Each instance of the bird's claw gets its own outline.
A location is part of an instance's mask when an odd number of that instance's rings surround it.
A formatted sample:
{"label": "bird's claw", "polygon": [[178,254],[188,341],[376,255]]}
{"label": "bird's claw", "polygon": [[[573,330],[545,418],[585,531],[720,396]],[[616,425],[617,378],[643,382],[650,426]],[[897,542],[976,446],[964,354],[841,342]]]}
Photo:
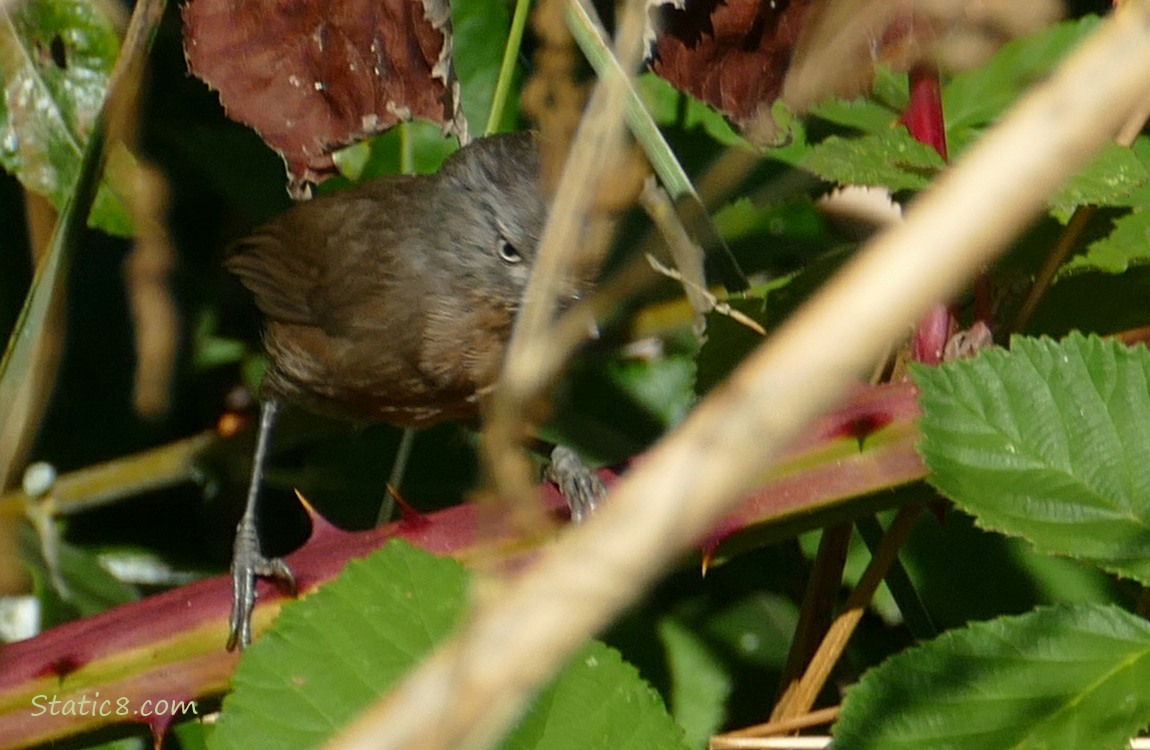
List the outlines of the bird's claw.
{"label": "bird's claw", "polygon": [[256,583],[259,577],[269,578],[283,584],[294,594],[296,590],[296,582],[288,565],[280,558],[266,558],[260,551],[254,525],[241,521],[237,531],[232,564],[233,592],[227,649],[230,651],[250,645],[252,638],[252,615],[257,598]]}
{"label": "bird's claw", "polygon": [[606,494],[606,488],[599,476],[589,467],[575,451],[563,446],[557,446],[551,451],[550,462],[546,470],[546,478],[557,486],[569,507],[572,521],[578,523],[586,521]]}

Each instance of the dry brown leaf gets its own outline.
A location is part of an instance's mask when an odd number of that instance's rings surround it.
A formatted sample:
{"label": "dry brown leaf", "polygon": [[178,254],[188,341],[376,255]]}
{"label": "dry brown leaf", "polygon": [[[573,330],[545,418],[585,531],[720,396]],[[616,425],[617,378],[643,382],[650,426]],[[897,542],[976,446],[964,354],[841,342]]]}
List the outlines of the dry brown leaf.
{"label": "dry brown leaf", "polygon": [[655,73],[727,115],[752,143],[770,144],[778,138],[770,106],[780,98],[797,114],[833,95],[849,97],[864,92],[872,82],[876,64],[904,70],[925,61],[949,70],[976,64],[1005,41],[1038,28],[1056,18],[1062,7],[1057,0],[1035,0],[1023,3],[1006,0],[729,0],[687,0],[682,10],[669,3],[659,7],[663,25],[652,51],[650,65]]}
{"label": "dry brown leaf", "polygon": [[228,116],[255,129],[286,161],[293,198],[306,197],[310,186],[335,173],[332,151],[413,118],[427,119],[467,140],[466,124],[459,109],[458,86],[451,63],[452,35],[447,0],[301,0],[290,3],[266,0],[193,0],[184,6],[185,50],[190,70],[217,91]]}
{"label": "dry brown leaf", "polygon": [[[782,89],[793,51],[803,29],[812,0],[688,0],[681,9],[666,5],[660,6],[661,30],[651,55],[650,66],[655,73],[680,89],[711,105],[729,117],[735,125],[745,130],[755,128],[763,119],[770,120],[770,106]],[[771,140],[768,134],[758,140]]]}

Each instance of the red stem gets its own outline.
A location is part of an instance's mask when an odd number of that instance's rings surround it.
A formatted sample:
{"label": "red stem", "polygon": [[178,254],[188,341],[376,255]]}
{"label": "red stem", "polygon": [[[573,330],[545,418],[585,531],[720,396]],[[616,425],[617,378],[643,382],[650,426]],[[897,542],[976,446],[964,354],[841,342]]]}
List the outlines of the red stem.
{"label": "red stem", "polygon": [[[937,70],[929,64],[919,64],[909,72],[909,99],[907,107],[899,119],[915,139],[934,148],[946,162],[948,157],[944,115],[942,105],[941,83]],[[913,356],[915,360],[929,364],[939,364],[953,325],[954,312],[940,302],[920,323],[915,335]],[[980,292],[985,292],[985,281],[981,276],[976,283]],[[981,300],[985,293],[976,293]]]}
{"label": "red stem", "polygon": [[915,139],[934,148],[944,160],[948,162],[948,153],[942,104],[941,83],[937,70],[932,66],[921,64],[914,67],[909,74],[909,103],[900,120]]}

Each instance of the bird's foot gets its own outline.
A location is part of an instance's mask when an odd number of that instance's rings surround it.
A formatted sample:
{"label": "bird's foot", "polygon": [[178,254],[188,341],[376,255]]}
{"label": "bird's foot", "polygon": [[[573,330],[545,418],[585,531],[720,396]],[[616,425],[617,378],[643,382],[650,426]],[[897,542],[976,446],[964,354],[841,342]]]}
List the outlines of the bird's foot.
{"label": "bird's foot", "polygon": [[576,452],[563,446],[557,446],[551,451],[550,462],[545,471],[545,478],[556,485],[569,507],[572,521],[576,523],[582,522],[589,517],[606,494],[606,488],[599,476],[583,460]]}
{"label": "bird's foot", "polygon": [[237,528],[232,561],[233,594],[229,636],[227,647],[229,651],[250,645],[252,638],[252,614],[257,599],[256,582],[259,577],[271,578],[288,589],[294,595],[296,591],[296,582],[288,565],[281,558],[267,558],[261,554],[257,531],[253,522],[245,517]]}

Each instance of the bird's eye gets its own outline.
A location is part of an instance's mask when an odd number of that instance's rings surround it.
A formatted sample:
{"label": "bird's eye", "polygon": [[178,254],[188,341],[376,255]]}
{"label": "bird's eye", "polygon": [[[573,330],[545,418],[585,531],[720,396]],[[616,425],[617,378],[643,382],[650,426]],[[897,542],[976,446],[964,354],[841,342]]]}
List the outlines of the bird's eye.
{"label": "bird's eye", "polygon": [[509,241],[501,237],[497,244],[497,254],[501,261],[509,265],[517,264],[523,262],[523,256]]}

